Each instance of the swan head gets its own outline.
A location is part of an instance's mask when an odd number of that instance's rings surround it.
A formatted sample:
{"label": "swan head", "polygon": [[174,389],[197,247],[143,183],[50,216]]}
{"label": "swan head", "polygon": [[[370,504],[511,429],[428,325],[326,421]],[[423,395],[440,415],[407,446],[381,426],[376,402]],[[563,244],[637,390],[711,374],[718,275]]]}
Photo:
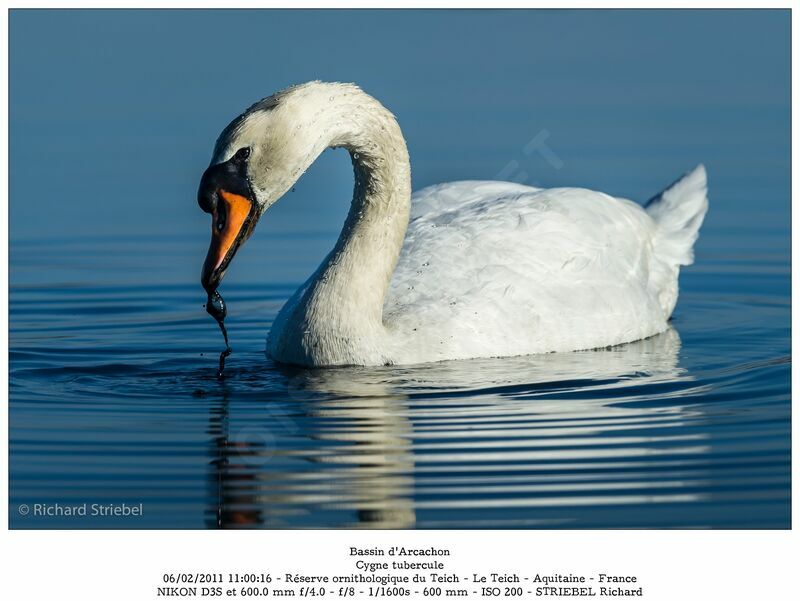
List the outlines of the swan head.
{"label": "swan head", "polygon": [[235,119],[222,131],[216,143],[211,164],[202,176],[198,192],[198,202],[201,208],[212,215],[212,238],[203,268],[201,280],[206,290],[216,289],[237,250],[249,237],[261,215],[285,194],[322,151],[330,144],[334,129],[320,122],[319,115],[331,112],[327,110],[334,98],[358,88],[349,85],[312,82],[287,89],[256,103]]}

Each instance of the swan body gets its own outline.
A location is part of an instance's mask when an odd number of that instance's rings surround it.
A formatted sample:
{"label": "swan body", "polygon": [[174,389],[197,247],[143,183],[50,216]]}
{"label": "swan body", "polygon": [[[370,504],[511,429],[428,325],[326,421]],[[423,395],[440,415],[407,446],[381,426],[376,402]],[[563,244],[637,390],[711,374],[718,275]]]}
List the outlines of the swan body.
{"label": "swan body", "polygon": [[228,160],[244,146],[252,153],[246,168],[260,214],[282,196],[326,147],[346,147],[350,152],[355,170],[355,190],[351,209],[337,244],[315,272],[286,303],[273,323],[267,342],[267,352],[277,361],[308,366],[406,364],[484,357],[496,357],[598,348],[639,340],[665,331],[678,297],[678,267],[692,263],[692,248],[707,209],[705,168],[698,166],[645,206],[581,188],[540,189],[507,182],[467,181],[431,186],[411,195],[409,163],[405,143],[395,119],[382,105],[353,85],[314,82],[288,89],[253,106],[229,126],[219,138],[212,165]]}

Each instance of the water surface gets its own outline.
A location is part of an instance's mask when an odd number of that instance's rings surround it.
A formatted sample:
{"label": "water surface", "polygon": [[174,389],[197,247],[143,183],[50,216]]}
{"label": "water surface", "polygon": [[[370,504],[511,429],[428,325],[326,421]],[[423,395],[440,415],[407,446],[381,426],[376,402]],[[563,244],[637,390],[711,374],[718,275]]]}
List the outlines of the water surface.
{"label": "water surface", "polygon": [[[11,503],[143,502],[145,515],[136,519],[23,518],[12,513],[12,526],[104,527],[348,526],[419,527],[787,527],[789,523],[789,272],[784,255],[764,253],[757,261],[712,256],[682,277],[684,288],[671,330],[657,337],[607,350],[502,359],[458,361],[407,367],[306,369],[277,366],[263,354],[265,331],[296,283],[239,282],[228,287],[232,354],[223,382],[215,376],[222,337],[202,306],[204,295],[196,282],[89,285],[79,279],[21,284],[12,287],[11,399]],[[61,257],[81,257],[99,270],[125,267],[136,242],[89,242],[15,246],[17,269],[39,280],[41,265],[55,265]],[[151,240],[147,246],[177,253],[183,245]],[[83,254],[100,245],[103,256]],[[285,240],[284,248],[308,243]]]}
{"label": "water surface", "polygon": [[[442,12],[438,11],[276,12],[14,11],[11,18],[10,520],[14,528],[266,527],[785,528],[790,527],[789,11]],[[279,308],[333,245],[352,191],[352,171],[345,152],[327,152],[286,198],[271,209],[233,263],[223,285],[232,348],[222,382],[215,377],[223,339],[205,309],[199,274],[208,238],[208,217],[196,206],[195,191],[217,134],[242,108],[286,84],[317,78],[358,82],[394,110],[409,141],[415,187],[456,179],[504,179],[546,186],[580,185],[643,201],[700,161],[709,168],[711,208],[696,248],[698,262],[681,273],[681,293],[670,331],[645,341],[598,351],[396,367],[305,370],[276,365],[263,354],[266,333]],[[143,503],[143,516],[92,518],[21,515],[20,504]],[[236,31],[237,48],[209,44],[221,31]]]}

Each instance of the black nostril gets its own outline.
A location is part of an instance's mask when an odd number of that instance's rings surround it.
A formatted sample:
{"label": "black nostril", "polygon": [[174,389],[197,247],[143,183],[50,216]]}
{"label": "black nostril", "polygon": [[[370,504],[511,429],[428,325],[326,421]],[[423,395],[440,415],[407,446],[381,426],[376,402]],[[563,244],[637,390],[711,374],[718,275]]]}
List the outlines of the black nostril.
{"label": "black nostril", "polygon": [[214,203],[217,207],[216,223],[216,227],[218,231],[222,231],[225,227],[227,215],[226,206],[224,202],[222,203]]}

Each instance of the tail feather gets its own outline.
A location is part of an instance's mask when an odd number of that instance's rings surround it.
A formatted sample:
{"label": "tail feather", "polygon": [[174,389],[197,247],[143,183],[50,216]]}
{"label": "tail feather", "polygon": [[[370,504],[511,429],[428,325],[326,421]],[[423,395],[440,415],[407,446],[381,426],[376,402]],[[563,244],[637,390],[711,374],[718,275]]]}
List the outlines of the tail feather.
{"label": "tail feather", "polygon": [[655,241],[656,252],[664,260],[675,265],[690,265],[693,261],[693,246],[708,209],[707,190],[707,180],[705,167],[701,164],[686,174],[646,204],[645,209],[658,225]]}

